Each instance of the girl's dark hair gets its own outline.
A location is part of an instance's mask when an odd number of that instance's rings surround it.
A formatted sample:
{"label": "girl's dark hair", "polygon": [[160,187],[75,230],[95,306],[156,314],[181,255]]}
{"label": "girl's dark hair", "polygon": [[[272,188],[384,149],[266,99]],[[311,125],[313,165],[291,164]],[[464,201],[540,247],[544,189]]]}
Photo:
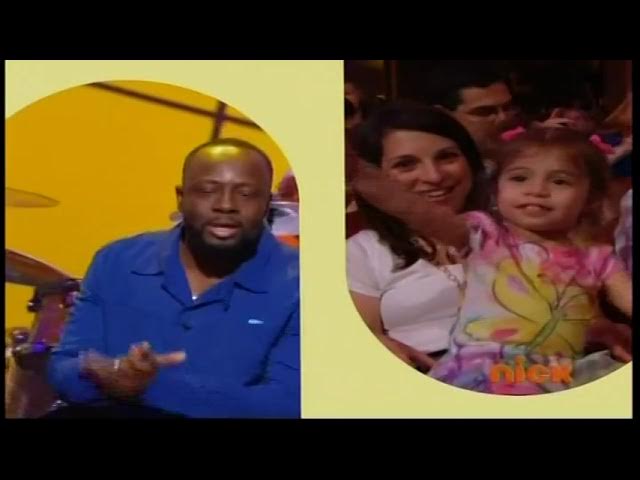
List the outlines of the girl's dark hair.
{"label": "girl's dark hair", "polygon": [[534,127],[522,133],[513,139],[496,146],[491,153],[491,157],[495,162],[495,167],[490,180],[492,192],[497,193],[497,181],[502,172],[513,161],[529,151],[534,149],[555,150],[563,152],[568,160],[575,164],[588,177],[590,184],[589,194],[586,207],[582,218],[588,227],[598,227],[600,220],[600,213],[597,207],[606,197],[610,175],[610,169],[605,156],[589,139],[586,134],[566,128],[554,128]]}
{"label": "girl's dark hair", "polygon": [[[408,101],[395,101],[379,106],[354,132],[353,145],[356,153],[362,160],[378,167],[381,166],[383,154],[383,139],[389,133],[395,130],[404,130],[424,132],[440,136],[455,142],[460,149],[470,168],[472,176],[472,186],[463,210],[484,209],[488,203],[484,166],[475,143],[465,128],[453,118],[439,109]],[[412,242],[412,233],[404,222],[379,210],[360,196],[356,196],[357,205],[369,227],[373,229],[401,261],[399,269],[407,268],[423,257],[432,262],[435,260],[435,247],[432,254],[426,256],[423,250]],[[432,246],[436,245],[425,239]]]}

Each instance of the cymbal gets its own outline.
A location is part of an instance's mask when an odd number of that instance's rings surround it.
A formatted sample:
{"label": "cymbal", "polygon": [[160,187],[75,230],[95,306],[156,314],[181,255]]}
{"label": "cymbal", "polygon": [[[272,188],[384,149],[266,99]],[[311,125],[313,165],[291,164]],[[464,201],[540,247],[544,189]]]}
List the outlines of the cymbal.
{"label": "cymbal", "polygon": [[70,279],[71,277],[62,271],[35,258],[13,250],[6,249],[5,282],[37,287],[42,285],[55,283]]}
{"label": "cymbal", "polygon": [[5,190],[5,205],[11,207],[35,208],[36,207],[52,207],[58,205],[59,201],[40,194],[30,192],[6,187]]}

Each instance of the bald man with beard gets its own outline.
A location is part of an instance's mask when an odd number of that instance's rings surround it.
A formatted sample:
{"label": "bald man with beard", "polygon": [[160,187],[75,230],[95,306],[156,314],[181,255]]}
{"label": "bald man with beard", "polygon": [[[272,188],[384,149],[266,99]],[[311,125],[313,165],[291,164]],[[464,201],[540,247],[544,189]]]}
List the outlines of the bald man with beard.
{"label": "bald man with beard", "polygon": [[66,406],[49,413],[48,417],[298,417],[300,413],[299,280],[298,252],[280,243],[265,226],[271,197],[272,165],[265,153],[250,143],[237,139],[221,139],[196,147],[185,159],[181,185],[176,188],[177,202],[183,221],[170,230],[143,234],[117,241],[98,251],[84,279],[82,289],[59,344],[52,353],[48,371],[48,379]]}

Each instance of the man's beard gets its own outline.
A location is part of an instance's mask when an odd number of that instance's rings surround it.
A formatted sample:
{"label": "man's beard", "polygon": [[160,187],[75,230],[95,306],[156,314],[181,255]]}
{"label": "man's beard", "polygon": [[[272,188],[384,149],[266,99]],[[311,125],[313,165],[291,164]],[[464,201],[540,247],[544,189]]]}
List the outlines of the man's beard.
{"label": "man's beard", "polygon": [[183,224],[184,232],[184,239],[186,244],[194,256],[203,259],[210,259],[218,262],[222,261],[226,263],[240,263],[253,256],[256,250],[264,228],[260,228],[256,230],[243,232],[240,237],[236,242],[227,245],[221,244],[217,245],[208,243],[204,238],[204,229],[198,229],[185,223]]}

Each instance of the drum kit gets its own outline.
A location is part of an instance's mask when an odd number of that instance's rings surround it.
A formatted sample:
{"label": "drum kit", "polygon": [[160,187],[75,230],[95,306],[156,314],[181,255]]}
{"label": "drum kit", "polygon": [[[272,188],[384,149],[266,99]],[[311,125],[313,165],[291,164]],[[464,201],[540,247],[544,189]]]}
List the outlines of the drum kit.
{"label": "drum kit", "polygon": [[[19,327],[7,329],[5,344],[5,418],[36,418],[48,412],[56,402],[56,397],[46,380],[46,366],[49,354],[59,341],[63,326],[79,288],[79,281],[57,268],[31,256],[11,249],[6,249],[5,266],[5,282],[33,287],[34,293],[26,308],[36,316],[30,328]],[[43,195],[10,188],[5,188],[5,206],[23,208],[40,208],[57,206],[58,202]]]}

